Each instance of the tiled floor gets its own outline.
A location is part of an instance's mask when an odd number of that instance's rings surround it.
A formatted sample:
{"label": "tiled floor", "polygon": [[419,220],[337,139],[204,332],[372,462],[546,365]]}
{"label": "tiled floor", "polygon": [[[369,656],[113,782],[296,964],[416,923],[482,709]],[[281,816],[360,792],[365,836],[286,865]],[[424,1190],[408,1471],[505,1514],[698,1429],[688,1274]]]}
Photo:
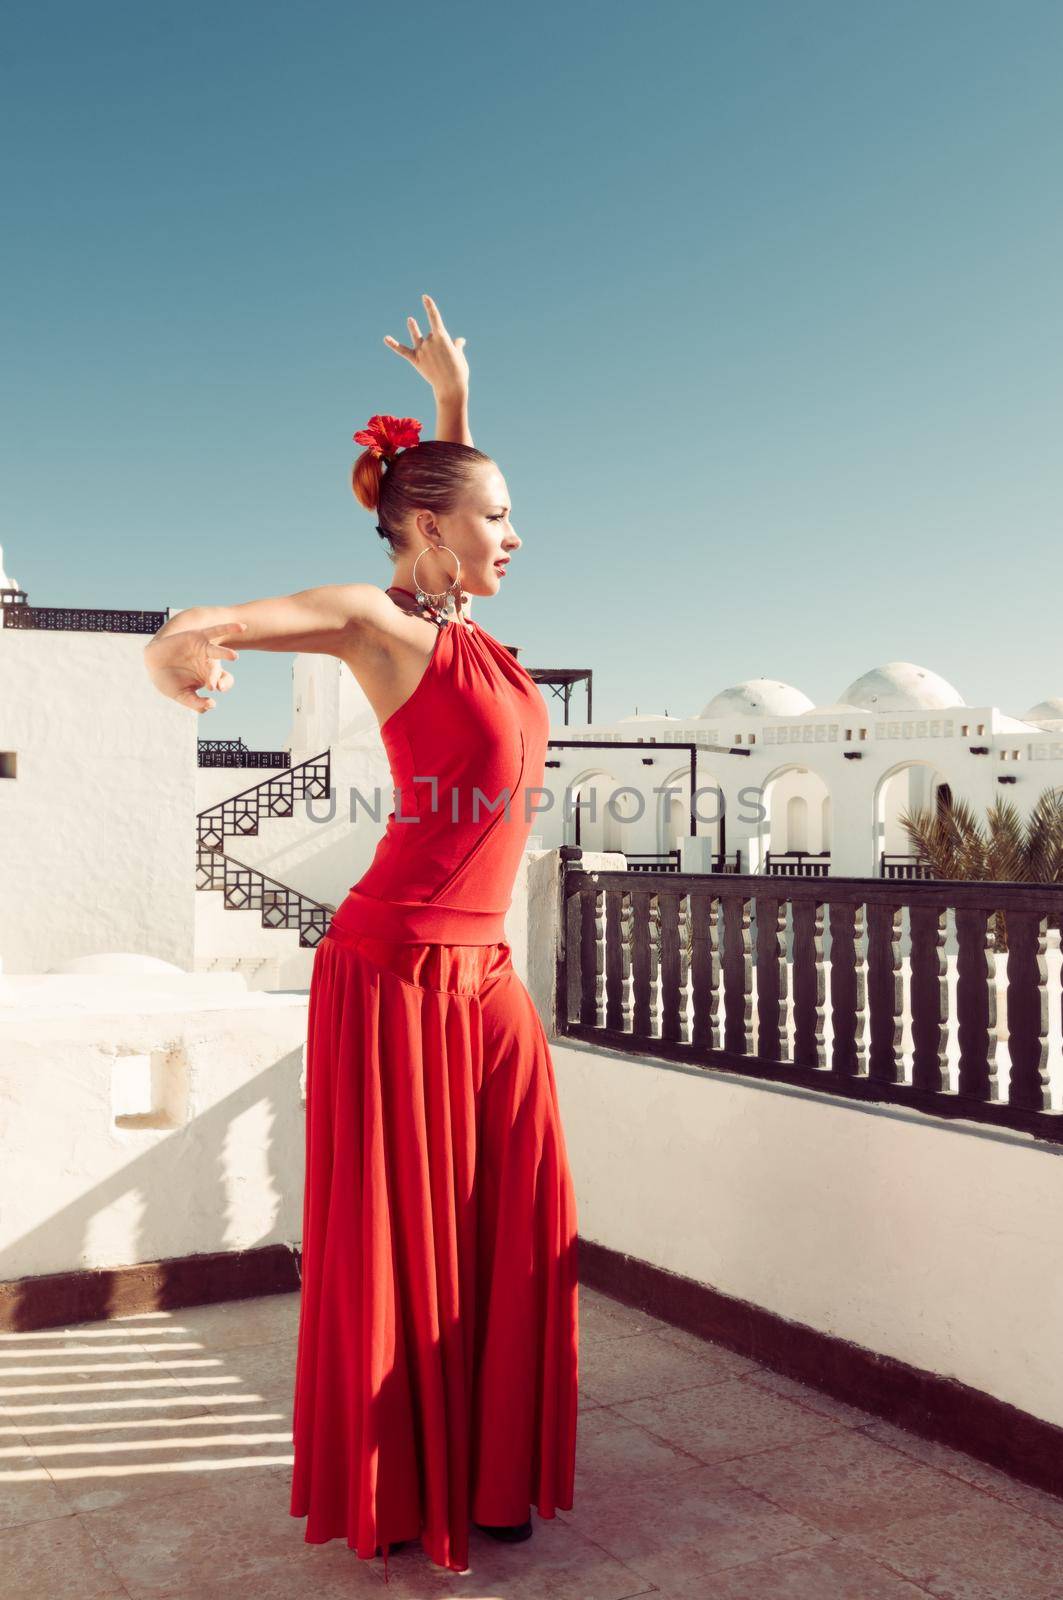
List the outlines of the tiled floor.
{"label": "tiled floor", "polygon": [[386,1591],[381,1560],[362,1561],[340,1540],[308,1546],[302,1521],[288,1515],[291,1457],[290,1414],[298,1299],[287,1295],[0,1339],[0,1585],[4,1600],[330,1600],[386,1593],[398,1600],[452,1595],[485,1600],[617,1600],[646,1595],[691,1600],[888,1600],[927,1595],[958,1600],[1063,1600],[1063,1502],[1028,1488],[958,1453],[917,1438],[589,1290],[581,1290],[581,1407],[575,1508],[547,1522],[533,1512],[534,1538],[504,1547],[473,1529],[469,1573],[460,1576],[433,1565],[418,1546],[393,1554]]}

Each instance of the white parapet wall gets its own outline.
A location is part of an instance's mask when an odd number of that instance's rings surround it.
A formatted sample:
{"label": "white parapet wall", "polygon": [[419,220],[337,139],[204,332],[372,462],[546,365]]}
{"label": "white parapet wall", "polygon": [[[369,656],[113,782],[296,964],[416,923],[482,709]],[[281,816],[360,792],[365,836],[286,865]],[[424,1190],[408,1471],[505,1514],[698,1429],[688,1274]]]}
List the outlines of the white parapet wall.
{"label": "white parapet wall", "polygon": [[581,1236],[854,1344],[973,1386],[1047,1421],[1063,1426],[1063,1392],[1057,1355],[1063,1340],[1063,1302],[1058,1218],[1063,1208],[1063,1151],[1018,1134],[700,1069],[554,1038],[552,1047],[567,1144],[575,1178]]}
{"label": "white parapet wall", "polygon": [[4,1157],[0,1209],[0,1279],[11,1280],[58,1272],[106,1268],[301,1239],[307,995],[251,993],[237,976],[176,974],[0,977],[0,1103],[4,1108]]}

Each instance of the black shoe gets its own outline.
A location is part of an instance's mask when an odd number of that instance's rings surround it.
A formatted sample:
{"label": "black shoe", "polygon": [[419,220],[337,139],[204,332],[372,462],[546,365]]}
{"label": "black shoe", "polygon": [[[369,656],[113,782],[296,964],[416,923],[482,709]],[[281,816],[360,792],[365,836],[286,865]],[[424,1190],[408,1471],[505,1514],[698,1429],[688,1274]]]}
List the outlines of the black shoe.
{"label": "black shoe", "polygon": [[[408,1538],[404,1540],[390,1541],[389,1554],[414,1542]],[[382,1547],[378,1545],[375,1551],[375,1556],[382,1556],[383,1552]]]}
{"label": "black shoe", "polygon": [[472,1525],[496,1539],[506,1542],[519,1542],[530,1538],[533,1532],[532,1521],[529,1519],[520,1525],[485,1525],[474,1521]]}

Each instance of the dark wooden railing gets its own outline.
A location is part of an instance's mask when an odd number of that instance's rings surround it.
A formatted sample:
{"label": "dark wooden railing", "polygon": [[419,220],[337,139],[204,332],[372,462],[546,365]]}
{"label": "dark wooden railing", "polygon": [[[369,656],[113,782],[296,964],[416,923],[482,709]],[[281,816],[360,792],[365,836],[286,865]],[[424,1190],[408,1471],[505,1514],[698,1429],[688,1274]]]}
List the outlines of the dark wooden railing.
{"label": "dark wooden railing", "polygon": [[928,861],[920,855],[881,852],[880,857],[880,876],[884,879],[916,880],[933,878],[933,873]]}
{"label": "dark wooden railing", "polygon": [[829,875],[830,867],[830,851],[812,852],[800,850],[785,852],[766,852],[764,869],[765,875],[776,876],[807,877],[823,877]]}
{"label": "dark wooden railing", "polygon": [[[564,851],[563,916],[557,974],[557,1032],[614,1049],[726,1070],[863,1100],[891,1102],[931,1114],[1004,1126],[1063,1142],[1063,1112],[1053,1107],[1049,1080],[1048,999],[1045,957],[1047,930],[1061,925],[1063,885],[794,878],[785,887],[762,876],[585,871],[571,846]],[[1004,1099],[998,1078],[996,963],[1007,979]],[[956,945],[956,1016],[949,1016],[946,944]],[[910,983],[904,985],[901,942],[910,943]],[[824,1024],[828,979],[832,1037],[828,1055]],[[901,1049],[904,1016],[910,1019],[911,1059]]]}

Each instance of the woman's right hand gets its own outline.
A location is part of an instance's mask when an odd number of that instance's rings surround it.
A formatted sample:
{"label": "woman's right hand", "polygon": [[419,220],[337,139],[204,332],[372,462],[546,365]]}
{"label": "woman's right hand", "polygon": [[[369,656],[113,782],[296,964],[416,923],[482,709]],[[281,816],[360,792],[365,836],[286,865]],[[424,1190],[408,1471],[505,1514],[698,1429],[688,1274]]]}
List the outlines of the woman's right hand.
{"label": "woman's right hand", "polygon": [[229,621],[202,628],[192,628],[156,635],[144,649],[145,668],[158,692],[201,714],[214,708],[214,700],[200,698],[197,691],[204,688],[224,692],[234,684],[233,676],[221,666],[221,660],[239,660],[238,652],[220,641],[225,635],[246,629],[247,623],[240,621]]}
{"label": "woman's right hand", "polygon": [[422,337],[417,321],[411,316],[406,319],[410,333],[415,342],[413,348],[403,345],[389,335],[383,341],[413,366],[431,386],[437,397],[448,399],[469,392],[469,365],[464,353],[465,337],[452,339],[435,303],[429,295],[423,293],[422,298],[430,325],[428,334]]}

